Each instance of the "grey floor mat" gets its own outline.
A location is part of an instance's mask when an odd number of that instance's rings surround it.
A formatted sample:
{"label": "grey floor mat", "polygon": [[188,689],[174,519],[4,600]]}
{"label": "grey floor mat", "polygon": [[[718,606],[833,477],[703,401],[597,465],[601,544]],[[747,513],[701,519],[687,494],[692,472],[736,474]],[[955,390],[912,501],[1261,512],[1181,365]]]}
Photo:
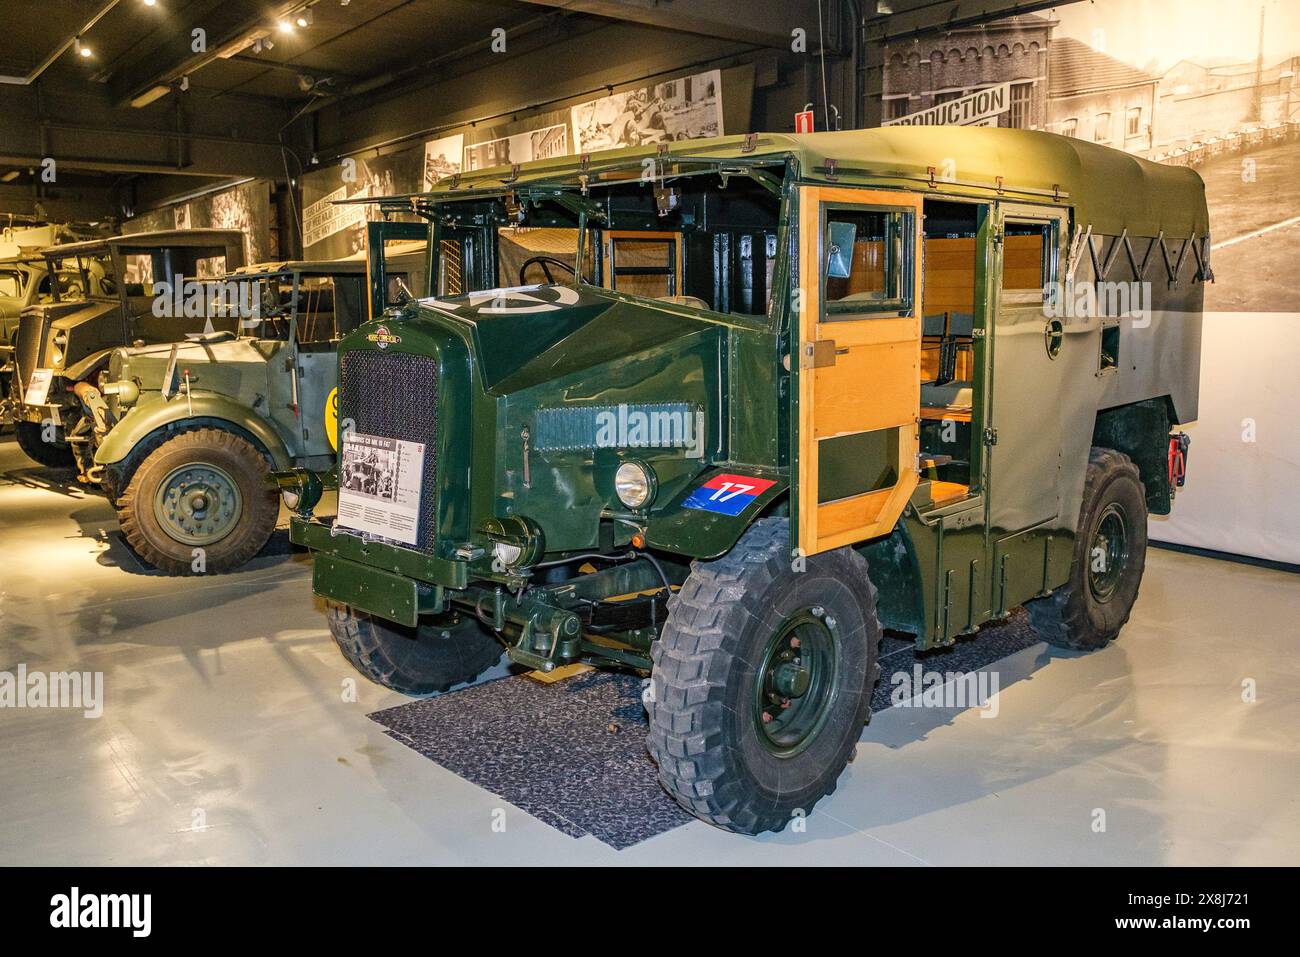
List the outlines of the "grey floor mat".
{"label": "grey floor mat", "polygon": [[[369,715],[396,740],[574,838],[589,834],[619,850],[691,821],[691,817],[660,789],[644,746],[646,720],[641,700],[642,680],[634,675],[593,671],[548,686],[521,675],[500,679],[442,696],[412,702]],[[916,655],[909,640],[888,634],[882,645],[882,678],[873,695],[873,712],[891,707],[892,673],[910,671],[918,660],[927,671],[974,671],[1039,641],[1022,611],[1003,623],[991,625],[947,649]]]}

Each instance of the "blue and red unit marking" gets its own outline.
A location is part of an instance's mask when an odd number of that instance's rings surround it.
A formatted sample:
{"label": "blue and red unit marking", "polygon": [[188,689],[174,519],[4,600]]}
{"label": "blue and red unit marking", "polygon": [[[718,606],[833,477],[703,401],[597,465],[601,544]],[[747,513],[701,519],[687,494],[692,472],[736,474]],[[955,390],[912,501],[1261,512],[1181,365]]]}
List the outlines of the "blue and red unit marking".
{"label": "blue and red unit marking", "polygon": [[716,476],[693,491],[682,503],[683,507],[713,512],[733,516],[739,515],[763,493],[774,485],[774,481],[748,476],[724,473]]}

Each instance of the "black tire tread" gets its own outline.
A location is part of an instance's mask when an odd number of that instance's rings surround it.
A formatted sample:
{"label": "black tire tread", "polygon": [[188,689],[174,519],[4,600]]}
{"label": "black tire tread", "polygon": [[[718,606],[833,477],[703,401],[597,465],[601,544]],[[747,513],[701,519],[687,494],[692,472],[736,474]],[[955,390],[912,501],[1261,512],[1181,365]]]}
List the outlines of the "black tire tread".
{"label": "black tire tread", "polygon": [[327,606],[327,623],[339,650],[354,668],[375,683],[407,695],[418,696],[444,692],[457,685],[476,678],[500,660],[504,650],[502,643],[471,619],[463,619],[459,626],[452,626],[453,638],[444,641],[446,654],[431,662],[416,675],[381,642],[374,619],[347,606],[331,602]]}
{"label": "black tire tread", "polygon": [[[1104,647],[1115,636],[1098,634],[1089,626],[1085,603],[1076,599],[1075,589],[1082,583],[1073,582],[1058,588],[1049,596],[1027,602],[1025,608],[1033,628],[1041,638],[1053,646],[1071,650],[1090,651]],[[1120,474],[1127,474],[1141,487],[1139,471],[1128,455],[1113,449],[1093,446],[1090,451],[1080,522],[1088,515],[1100,489]],[[1075,562],[1087,563],[1087,543],[1083,541],[1076,551]],[[1120,629],[1129,621],[1132,606],[1124,612]],[[1139,586],[1145,563],[1145,552],[1138,567]]]}
{"label": "black tire tread", "polygon": [[[747,834],[782,830],[790,819],[756,803],[739,781],[726,779],[722,754],[727,747],[720,730],[727,665],[746,615],[755,613],[745,605],[746,594],[762,592],[788,560],[789,532],[785,519],[771,518],[754,522],[731,551],[718,560],[693,562],[686,582],[669,602],[669,617],[661,637],[652,644],[651,653],[657,684],[663,691],[647,704],[650,719],[647,748],[658,766],[659,783],[690,813],[719,827]],[[883,635],[875,616],[877,593],[866,573],[866,561],[853,551],[869,589],[865,606],[870,609],[868,638],[878,645]],[[871,654],[862,723],[870,718],[870,692],[880,675],[879,655]],[[832,794],[837,785],[840,767],[821,796]]]}
{"label": "black tire tread", "polygon": [[65,443],[49,443],[42,440],[40,434],[43,426],[37,423],[27,422],[15,422],[16,439],[22,451],[31,459],[41,465],[50,468],[73,468],[76,462],[73,450]]}
{"label": "black tire tread", "polygon": [[[178,560],[161,551],[149,538],[139,522],[139,506],[152,507],[151,503],[142,501],[142,487],[149,479],[154,458],[180,448],[191,448],[197,453],[215,448],[222,448],[244,460],[252,468],[266,470],[266,460],[258,449],[242,437],[220,428],[197,428],[175,433],[152,448],[132,474],[129,482],[116,501],[120,529],[134,553],[144,561],[170,575],[194,575],[190,562]],[[270,538],[279,515],[279,498],[268,489],[268,495],[244,500],[244,508],[251,521],[242,531],[238,528],[230,534],[243,536],[234,549],[208,561],[205,574],[217,574],[235,570],[258,554]]]}

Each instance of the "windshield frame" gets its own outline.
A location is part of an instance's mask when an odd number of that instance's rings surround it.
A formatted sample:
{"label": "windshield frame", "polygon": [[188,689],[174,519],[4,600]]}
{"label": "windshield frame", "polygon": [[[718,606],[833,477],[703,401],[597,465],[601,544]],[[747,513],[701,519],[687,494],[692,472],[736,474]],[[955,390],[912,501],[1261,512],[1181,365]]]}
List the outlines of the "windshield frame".
{"label": "windshield frame", "polygon": [[[521,205],[556,204],[577,214],[577,241],[574,276],[559,283],[577,290],[716,322],[776,333],[785,325],[791,269],[790,257],[780,254],[788,248],[798,166],[795,156],[768,156],[750,162],[693,160],[680,157],[664,157],[664,165],[693,167],[646,178],[643,158],[603,168],[601,175],[574,186],[566,176],[513,189],[506,186],[403,197],[400,207],[394,206],[385,211],[415,212],[430,221],[430,277],[439,275],[441,226],[460,222],[454,211],[457,204],[516,198]],[[778,203],[776,255],[766,313],[760,314],[720,311],[646,297],[590,283],[585,278],[593,248],[587,230],[603,231],[607,226],[593,225],[593,220],[605,220],[601,202],[590,195],[595,188],[625,186],[638,179],[643,188],[654,188],[686,177],[717,176],[723,181],[716,189],[722,190],[731,177],[749,177],[769,189]],[[507,224],[478,224],[497,241],[496,230]],[[434,294],[434,302],[457,297]],[[770,170],[775,167],[784,172],[778,180]],[[626,230],[632,232],[657,230]]]}

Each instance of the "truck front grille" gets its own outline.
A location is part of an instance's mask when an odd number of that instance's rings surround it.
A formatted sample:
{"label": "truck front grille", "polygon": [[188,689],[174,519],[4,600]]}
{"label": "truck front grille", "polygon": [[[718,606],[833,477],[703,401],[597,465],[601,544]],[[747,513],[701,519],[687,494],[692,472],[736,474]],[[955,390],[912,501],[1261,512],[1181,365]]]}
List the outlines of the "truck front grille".
{"label": "truck front grille", "polygon": [[437,424],[438,372],[436,358],[402,353],[361,351],[345,353],[341,358],[339,392],[339,420],[341,427],[350,420],[354,432],[424,444],[423,474],[417,547],[420,551],[432,553],[436,544],[437,518]]}
{"label": "truck front grille", "polygon": [[14,357],[16,368],[16,381],[19,396],[25,390],[33,370],[40,367],[43,360],[44,347],[52,320],[48,319],[44,311],[28,313],[20,317]]}

